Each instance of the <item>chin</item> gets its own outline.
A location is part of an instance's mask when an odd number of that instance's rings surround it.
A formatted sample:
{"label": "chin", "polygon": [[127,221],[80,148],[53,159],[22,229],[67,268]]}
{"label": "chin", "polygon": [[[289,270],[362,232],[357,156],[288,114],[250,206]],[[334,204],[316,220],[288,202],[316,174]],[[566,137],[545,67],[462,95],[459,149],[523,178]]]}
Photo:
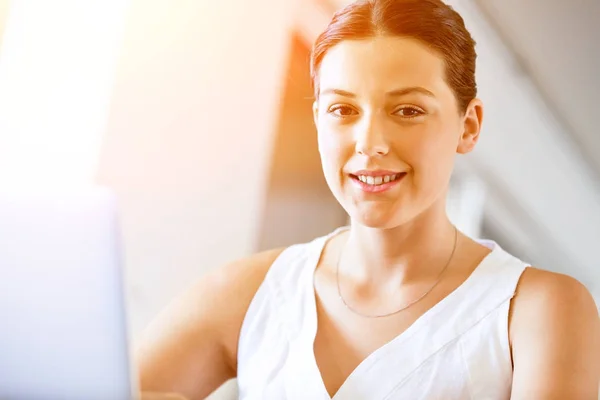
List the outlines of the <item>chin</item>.
{"label": "chin", "polygon": [[380,210],[375,210],[372,208],[368,210],[355,210],[350,214],[353,223],[356,223],[369,228],[378,229],[389,229],[398,225],[398,216],[393,213]]}

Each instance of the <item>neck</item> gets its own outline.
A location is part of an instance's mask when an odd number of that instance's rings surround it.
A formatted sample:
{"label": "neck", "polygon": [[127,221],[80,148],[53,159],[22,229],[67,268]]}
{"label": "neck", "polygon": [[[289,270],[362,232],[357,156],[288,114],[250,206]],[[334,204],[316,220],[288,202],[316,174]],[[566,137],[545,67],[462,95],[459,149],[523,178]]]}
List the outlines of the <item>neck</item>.
{"label": "neck", "polygon": [[389,229],[375,229],[352,223],[347,243],[344,247],[340,263],[345,273],[362,283],[379,285],[387,282],[406,283],[418,279],[424,279],[435,278],[448,261],[455,245],[455,238],[456,232],[443,209],[438,208],[427,211],[408,223]]}

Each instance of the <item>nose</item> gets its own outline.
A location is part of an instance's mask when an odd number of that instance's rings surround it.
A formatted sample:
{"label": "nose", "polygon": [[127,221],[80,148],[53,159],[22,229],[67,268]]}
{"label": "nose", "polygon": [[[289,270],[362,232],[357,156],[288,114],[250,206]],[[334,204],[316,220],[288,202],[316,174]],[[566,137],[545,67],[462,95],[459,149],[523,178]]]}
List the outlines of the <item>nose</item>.
{"label": "nose", "polygon": [[371,157],[378,156],[383,156],[389,153],[389,144],[386,139],[382,125],[377,119],[372,117],[363,119],[363,124],[359,124],[356,126],[355,145],[355,149],[357,154],[363,155]]}

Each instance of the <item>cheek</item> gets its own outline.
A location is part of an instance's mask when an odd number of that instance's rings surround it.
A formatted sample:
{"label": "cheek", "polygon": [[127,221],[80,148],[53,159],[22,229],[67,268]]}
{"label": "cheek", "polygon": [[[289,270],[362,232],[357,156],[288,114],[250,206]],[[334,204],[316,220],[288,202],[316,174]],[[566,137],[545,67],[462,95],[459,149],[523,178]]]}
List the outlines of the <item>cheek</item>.
{"label": "cheek", "polygon": [[425,138],[416,140],[410,151],[410,158],[418,165],[422,168],[425,167],[434,167],[437,165],[443,164],[455,153],[449,148],[449,143],[443,138],[438,137],[431,139]]}
{"label": "cheek", "polygon": [[456,144],[453,139],[451,132],[444,132],[432,128],[428,131],[422,132],[403,148],[403,155],[401,156],[413,170],[413,174],[416,185],[422,188],[432,186],[439,187],[450,176],[456,150]]}
{"label": "cheek", "polygon": [[337,173],[342,168],[346,161],[345,155],[348,153],[348,144],[343,141],[343,135],[327,132],[327,130],[319,129],[318,140],[318,147],[321,158],[321,160],[325,173]]}

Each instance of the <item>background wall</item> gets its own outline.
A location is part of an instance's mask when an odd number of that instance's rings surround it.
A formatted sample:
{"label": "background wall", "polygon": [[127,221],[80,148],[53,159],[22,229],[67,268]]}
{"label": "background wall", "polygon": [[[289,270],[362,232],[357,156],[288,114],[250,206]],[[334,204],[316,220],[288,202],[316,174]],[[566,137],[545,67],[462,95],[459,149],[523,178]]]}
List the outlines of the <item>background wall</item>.
{"label": "background wall", "polygon": [[[133,327],[136,333],[177,292],[208,270],[254,251],[266,188],[284,75],[289,53],[292,3],[266,0],[251,3],[241,0],[227,2],[140,0],[131,2],[118,66],[105,139],[100,160],[98,181],[115,189],[120,197],[130,286]],[[263,18],[263,9],[269,9],[270,18]]]}

